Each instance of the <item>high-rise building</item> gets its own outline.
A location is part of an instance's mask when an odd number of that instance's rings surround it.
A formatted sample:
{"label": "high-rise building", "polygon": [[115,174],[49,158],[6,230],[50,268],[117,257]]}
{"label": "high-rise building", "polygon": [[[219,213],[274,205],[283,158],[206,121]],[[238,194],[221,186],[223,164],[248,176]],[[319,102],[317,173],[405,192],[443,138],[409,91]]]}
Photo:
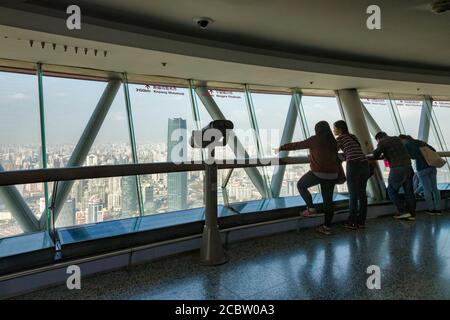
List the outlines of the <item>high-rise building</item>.
{"label": "high-rise building", "polygon": [[149,185],[144,188],[144,207],[146,211],[152,211],[155,209],[154,198],[154,186]]}
{"label": "high-rise building", "polygon": [[75,224],[76,218],[76,202],[74,198],[69,198],[64,205],[60,213],[56,222],[57,227],[58,226],[72,226]]}
{"label": "high-rise building", "polygon": [[136,181],[135,177],[130,176],[128,177],[122,177],[121,182],[121,191],[122,197],[121,195],[122,205],[122,214],[125,215],[131,213],[138,212],[138,205],[137,192]]}
{"label": "high-rise building", "polygon": [[[181,162],[187,160],[187,129],[186,120],[181,118],[176,118],[170,119],[169,117],[168,122],[167,153],[167,161],[172,162]],[[180,173],[168,173],[168,210],[173,211],[185,209],[187,205],[187,172],[182,172]]]}
{"label": "high-rise building", "polygon": [[103,205],[101,201],[98,197],[94,196],[90,198],[88,205],[88,223],[94,223],[98,221],[98,217],[101,213],[103,208]]}

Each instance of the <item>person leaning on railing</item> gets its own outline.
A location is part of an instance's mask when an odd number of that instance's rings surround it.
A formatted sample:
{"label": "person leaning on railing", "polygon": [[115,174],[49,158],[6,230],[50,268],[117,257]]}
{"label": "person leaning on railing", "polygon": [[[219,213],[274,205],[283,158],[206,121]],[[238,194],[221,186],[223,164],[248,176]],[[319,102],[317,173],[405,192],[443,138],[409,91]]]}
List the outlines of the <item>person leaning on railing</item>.
{"label": "person leaning on railing", "polygon": [[347,183],[349,194],[349,216],[348,220],[343,226],[349,229],[365,228],[365,224],[367,215],[367,194],[366,190],[368,180],[370,176],[370,171],[369,162],[362,150],[361,145],[358,139],[355,135],[349,133],[348,127],[345,121],[339,120],[334,123],[333,127],[333,131],[336,137],[338,148],[343,151],[346,162],[346,167]]}
{"label": "person leaning on railing", "polygon": [[428,164],[421,151],[421,147],[428,147],[434,151],[437,151],[425,142],[420,140],[415,139],[408,135],[402,135],[404,134],[398,136],[404,144],[409,153],[411,158],[415,160],[416,164],[417,177],[422,187],[427,207],[426,213],[430,215],[441,215],[441,197],[437,185],[437,168]]}
{"label": "person leaning on railing", "polygon": [[333,198],[334,188],[339,175],[338,149],[337,144],[330,127],[326,121],[320,121],[315,126],[315,135],[303,141],[284,144],[274,151],[287,151],[305,149],[309,149],[310,153],[309,157],[311,170],[302,176],[296,185],[308,208],[303,212],[303,216],[310,216],[316,213],[311,194],[307,189],[320,184],[323,200],[323,210],[325,214],[325,221],[323,225],[319,226],[316,230],[321,233],[327,235],[331,234],[331,225],[334,213],[333,204]]}
{"label": "person leaning on railing", "polygon": [[[382,154],[389,162],[390,166],[387,191],[390,199],[394,204],[399,212],[393,218],[400,219],[406,219],[411,221],[415,221],[416,212],[416,203],[413,184],[413,180],[414,172],[412,168],[411,159],[409,153],[399,137],[388,136],[385,132],[378,132],[375,137],[378,143],[377,147],[373,152],[373,157],[376,159],[381,159]],[[402,187],[404,191],[404,196],[399,193],[399,192]]]}

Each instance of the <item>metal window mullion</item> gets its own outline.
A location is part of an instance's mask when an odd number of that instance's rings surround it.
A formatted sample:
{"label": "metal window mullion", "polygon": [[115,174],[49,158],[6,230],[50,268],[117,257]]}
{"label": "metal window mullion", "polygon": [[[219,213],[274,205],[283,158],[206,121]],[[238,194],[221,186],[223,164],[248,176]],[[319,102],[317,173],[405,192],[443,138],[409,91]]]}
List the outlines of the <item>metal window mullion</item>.
{"label": "metal window mullion", "polygon": [[[437,120],[433,115],[434,115],[433,110],[433,100],[431,96],[424,96],[424,103],[427,104],[427,111],[429,112],[430,124],[433,129],[437,142],[442,151],[447,151],[447,146],[442,134],[439,124]],[[449,171],[450,171],[450,164],[447,160],[446,166]]]}
{"label": "metal window mullion", "polygon": [[302,99],[302,94],[301,92],[298,88],[293,91],[292,96],[295,102],[295,106],[297,109],[297,114],[300,125],[302,132],[303,138],[305,139],[310,137],[310,133],[308,127],[306,117],[303,106],[301,101]]}
{"label": "metal window mullion", "polygon": [[397,104],[393,101],[390,93],[388,93],[389,108],[391,115],[394,120],[394,124],[396,128],[398,134],[404,134],[405,132],[399,113]]}
{"label": "metal window mullion", "polygon": [[[245,93],[247,109],[250,121],[250,123],[254,133],[254,138],[256,142],[257,150],[257,158],[263,158],[263,149],[260,136],[259,128],[256,117],[253,102],[251,98],[251,94],[248,88],[247,83],[245,86]],[[265,167],[262,167],[263,177],[265,185],[266,190],[269,198],[272,198],[272,192],[270,186],[269,186],[267,170]]]}
{"label": "metal window mullion", "polygon": [[[133,163],[138,164],[139,160],[138,159],[137,149],[135,136],[134,123],[132,114],[131,101],[129,93],[128,81],[126,72],[123,75],[123,82],[125,101],[127,114],[129,134],[130,141],[132,154]],[[136,175],[135,178],[138,199],[139,211],[140,216],[144,216],[144,206],[141,185],[140,180],[140,176]]]}
{"label": "metal window mullion", "polygon": [[[194,124],[195,130],[201,130],[201,121],[200,114],[196,97],[194,90],[195,90],[194,86],[194,82],[191,78],[189,81],[189,93],[191,108],[192,116],[193,114]],[[202,159],[203,162],[206,157],[206,150],[204,149],[200,149],[201,161]]]}
{"label": "metal window mullion", "polygon": [[428,116],[430,120],[430,124],[433,129],[434,134],[438,143],[442,151],[447,151],[447,147],[446,142],[443,137],[442,131],[441,131],[439,123],[435,117],[433,111],[433,101],[432,97],[428,96],[424,97],[424,102],[427,106],[426,111],[427,109]]}
{"label": "metal window mullion", "polygon": [[[42,166],[44,169],[48,167],[47,158],[46,142],[45,125],[45,110],[44,105],[43,82],[43,76],[42,67],[41,63],[37,63],[37,68],[38,84],[39,98],[40,123],[40,129],[42,161]],[[43,214],[47,214],[47,230],[53,232],[53,225],[51,217],[51,213],[49,209],[49,199],[48,184],[46,181],[44,184],[44,188],[45,206],[46,208]]]}

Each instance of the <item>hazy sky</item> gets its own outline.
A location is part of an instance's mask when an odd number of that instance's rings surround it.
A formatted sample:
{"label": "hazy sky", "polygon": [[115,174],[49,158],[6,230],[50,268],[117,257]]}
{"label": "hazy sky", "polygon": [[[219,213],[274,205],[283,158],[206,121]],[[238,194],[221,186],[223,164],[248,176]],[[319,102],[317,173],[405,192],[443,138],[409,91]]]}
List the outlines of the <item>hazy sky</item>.
{"label": "hazy sky", "polygon": [[[45,109],[45,120],[47,142],[49,146],[56,144],[76,144],[106,85],[106,82],[88,81],[49,77],[44,77]],[[38,93],[37,80],[35,76],[0,72],[0,134],[1,144],[25,144],[29,143],[40,144],[40,135]],[[179,117],[187,120],[188,130],[192,130],[192,115],[188,90],[183,88],[176,88],[169,90],[162,88],[147,87],[143,85],[129,85],[137,144],[165,142],[167,138],[167,119]],[[291,97],[287,95],[278,95],[254,93],[252,97],[260,129],[279,129],[281,135]],[[121,86],[95,143],[118,143],[129,142],[127,117],[123,90]],[[327,120],[330,124],[341,118],[336,99],[332,97],[303,97],[302,101],[310,132],[314,132],[313,128],[315,123],[321,120]],[[226,92],[221,95],[230,97],[216,97],[221,92],[214,92],[216,101],[225,116],[234,122],[236,128],[251,129],[244,93]],[[399,106],[399,111],[407,134],[417,135],[420,108],[416,106],[409,107]],[[366,105],[381,128],[389,133],[395,134],[394,126],[386,105]],[[197,100],[203,125],[212,120],[199,99]],[[437,108],[438,119],[450,119],[450,108]],[[450,142],[450,126],[440,125],[446,139]],[[297,124],[294,140],[303,138]]]}

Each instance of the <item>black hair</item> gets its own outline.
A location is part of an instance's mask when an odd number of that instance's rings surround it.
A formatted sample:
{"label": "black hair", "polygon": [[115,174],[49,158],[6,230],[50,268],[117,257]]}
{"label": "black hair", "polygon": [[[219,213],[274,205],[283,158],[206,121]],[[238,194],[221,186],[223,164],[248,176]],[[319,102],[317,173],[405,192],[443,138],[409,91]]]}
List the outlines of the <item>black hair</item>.
{"label": "black hair", "polygon": [[388,136],[387,133],[383,132],[378,132],[375,136],[375,138],[376,140],[380,140]]}
{"label": "black hair", "polygon": [[343,120],[339,120],[335,122],[334,122],[333,126],[336,128],[341,130],[343,134],[348,134],[349,132],[348,127],[345,121]]}
{"label": "black hair", "polygon": [[315,126],[315,135],[319,137],[320,141],[321,144],[327,146],[327,147],[337,151],[337,143],[335,138],[327,121],[319,121]]}
{"label": "black hair", "polygon": [[414,139],[412,136],[403,134],[400,134],[399,137],[400,139],[405,140],[413,141]]}

